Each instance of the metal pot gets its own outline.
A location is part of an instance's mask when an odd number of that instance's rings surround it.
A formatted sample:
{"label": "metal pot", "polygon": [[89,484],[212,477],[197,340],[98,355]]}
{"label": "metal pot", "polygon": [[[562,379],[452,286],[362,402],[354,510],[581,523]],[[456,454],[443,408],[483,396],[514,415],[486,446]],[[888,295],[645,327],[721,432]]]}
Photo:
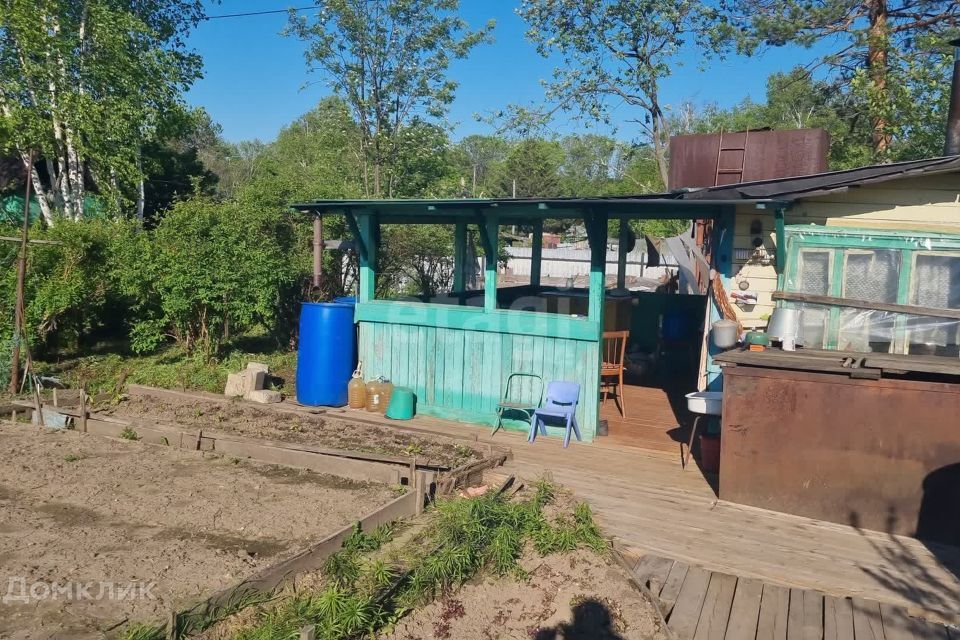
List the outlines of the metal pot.
{"label": "metal pot", "polygon": [[802,325],[802,311],[798,309],[782,308],[783,307],[774,309],[767,327],[767,334],[774,340],[782,341],[786,338],[798,338]]}

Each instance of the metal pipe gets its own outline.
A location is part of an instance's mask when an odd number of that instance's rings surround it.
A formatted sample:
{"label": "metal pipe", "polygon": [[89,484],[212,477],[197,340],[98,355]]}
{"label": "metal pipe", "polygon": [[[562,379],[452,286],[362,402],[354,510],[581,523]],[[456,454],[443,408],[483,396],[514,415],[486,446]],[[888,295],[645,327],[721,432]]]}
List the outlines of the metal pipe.
{"label": "metal pipe", "polygon": [[960,38],[953,40],[948,43],[954,47],[954,61],[951,88],[951,95],[947,120],[944,152],[945,156],[960,155]]}

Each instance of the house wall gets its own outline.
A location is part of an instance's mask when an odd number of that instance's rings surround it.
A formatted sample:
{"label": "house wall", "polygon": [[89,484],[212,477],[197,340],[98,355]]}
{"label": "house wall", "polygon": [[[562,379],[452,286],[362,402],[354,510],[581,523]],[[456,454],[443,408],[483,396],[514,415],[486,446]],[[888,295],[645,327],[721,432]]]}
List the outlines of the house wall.
{"label": "house wall", "polygon": [[[785,221],[788,225],[809,224],[866,229],[960,233],[960,174],[945,174],[884,182],[874,186],[865,186],[834,194],[807,199],[797,203],[786,212]],[[735,291],[741,279],[749,282],[749,290],[758,292],[758,304],[738,310],[738,316],[746,327],[765,326],[766,318],[774,306],[770,296],[777,289],[777,274],[773,265],[751,264],[735,264],[733,278],[726,287]],[[774,214],[772,210],[760,210],[748,205],[740,205],[736,212],[734,239],[734,249],[752,249],[751,222],[761,220],[764,249],[773,257],[776,249]]]}

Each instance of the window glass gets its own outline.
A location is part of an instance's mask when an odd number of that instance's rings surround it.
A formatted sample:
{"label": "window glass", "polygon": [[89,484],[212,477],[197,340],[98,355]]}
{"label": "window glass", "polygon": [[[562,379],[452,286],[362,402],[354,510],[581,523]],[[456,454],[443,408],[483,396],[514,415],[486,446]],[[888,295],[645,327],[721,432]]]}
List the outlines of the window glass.
{"label": "window glass", "polygon": [[799,252],[798,267],[798,276],[796,290],[800,293],[825,295],[829,293],[831,263],[829,250],[803,250]]}
{"label": "window glass", "polygon": [[915,270],[913,276],[914,285],[913,289],[912,304],[919,306],[956,309],[960,308],[960,256],[924,254],[920,254],[916,256]]}
{"label": "window glass", "polygon": [[897,302],[901,254],[900,250],[846,250],[843,277],[843,290],[842,297],[859,300],[893,303]]}

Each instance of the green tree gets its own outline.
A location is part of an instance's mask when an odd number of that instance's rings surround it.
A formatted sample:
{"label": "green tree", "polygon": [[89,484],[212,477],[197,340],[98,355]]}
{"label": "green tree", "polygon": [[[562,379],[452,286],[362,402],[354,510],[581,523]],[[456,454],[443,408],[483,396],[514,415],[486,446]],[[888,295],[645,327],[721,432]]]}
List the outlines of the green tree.
{"label": "green tree", "polygon": [[631,156],[631,150],[629,145],[610,137],[596,134],[568,135],[559,141],[563,151],[564,157],[561,167],[561,193],[570,196],[597,196],[608,195],[617,189],[617,184],[623,177]]}
{"label": "green tree", "polygon": [[592,120],[608,122],[611,107],[625,104],[638,114],[629,121],[637,126],[651,146],[663,184],[667,182],[667,148],[670,133],[666,110],[660,98],[660,83],[680,63],[675,56],[684,44],[693,43],[705,52],[717,48],[723,39],[716,12],[710,4],[687,0],[599,0],[588,2],[565,0],[523,0],[519,12],[529,25],[527,36],[545,57],[558,56],[560,61],[547,88],[547,99],[554,107],[540,115],[545,118],[559,109],[572,109]]}
{"label": "green tree", "polygon": [[894,137],[898,130],[911,130],[911,125],[901,121],[898,107],[904,106],[904,82],[923,80],[907,71],[925,63],[929,57],[939,52],[933,43],[943,42],[948,34],[955,34],[956,22],[960,14],[960,2],[936,0],[826,0],[822,2],[810,2],[806,0],[726,0],[726,18],[739,35],[739,46],[742,52],[752,53],[763,47],[796,44],[807,47],[829,48],[830,52],[818,57],[817,63],[829,66],[847,81],[853,82],[860,91],[869,115],[873,152],[879,158],[890,156],[895,144]]}
{"label": "green tree", "polygon": [[6,150],[15,152],[26,164],[29,150],[38,150],[46,171],[35,171],[31,177],[47,223],[52,223],[56,213],[78,220],[83,214],[88,180],[99,193],[128,194],[135,189],[143,173],[140,165],[141,143],[155,136],[167,114],[178,110],[183,92],[200,75],[200,59],[185,48],[184,37],[203,16],[202,0],[148,0],[134,3],[111,0],[6,0],[0,4],[0,130],[11,134],[2,138]]}
{"label": "green tree", "polygon": [[405,187],[399,184],[409,169],[409,160],[400,156],[410,152],[410,129],[425,121],[441,121],[454,97],[457,83],[446,75],[450,62],[467,56],[470,50],[488,38],[494,23],[474,32],[457,14],[460,0],[327,0],[317,3],[323,10],[311,17],[292,12],[287,32],[308,43],[306,58],[310,69],[320,73],[335,94],[341,96],[349,106],[360,133],[359,149],[363,171],[364,195],[370,197],[392,197]]}
{"label": "green tree", "polygon": [[495,166],[506,158],[510,144],[500,136],[482,135],[476,134],[464,137],[452,150],[451,157],[457,171],[463,179],[464,185],[461,195],[468,195],[472,197],[485,197],[490,195],[493,190],[491,179]]}
{"label": "green tree", "polygon": [[561,182],[560,169],[564,160],[563,149],[558,142],[532,138],[518,142],[511,148],[504,161],[495,167],[496,178],[494,182],[497,195],[503,197],[555,197],[561,195]]}
{"label": "green tree", "polygon": [[171,337],[186,350],[211,356],[217,353],[224,339],[232,332],[240,332],[257,324],[274,327],[283,292],[298,275],[289,257],[297,237],[287,214],[239,202],[218,203],[200,194],[174,205],[152,232],[132,233],[116,245],[114,255],[120,289],[131,300],[137,319],[132,329],[131,344],[136,351],[150,351]]}

